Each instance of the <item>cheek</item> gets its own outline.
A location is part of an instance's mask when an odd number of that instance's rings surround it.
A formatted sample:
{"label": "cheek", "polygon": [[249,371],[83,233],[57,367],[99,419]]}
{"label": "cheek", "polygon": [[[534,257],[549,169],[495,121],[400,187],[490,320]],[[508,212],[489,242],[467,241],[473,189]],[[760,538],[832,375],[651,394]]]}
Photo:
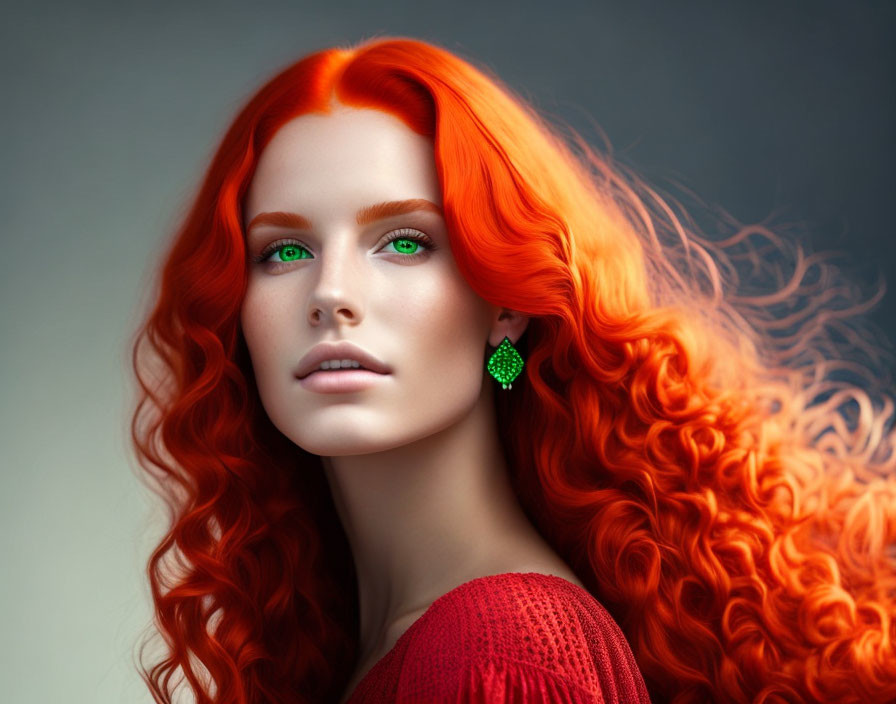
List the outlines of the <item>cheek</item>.
{"label": "cheek", "polygon": [[285,322],[281,319],[282,313],[277,310],[277,297],[266,293],[263,289],[250,286],[247,290],[240,312],[240,322],[256,375],[259,377],[272,370],[277,357],[282,335],[278,334]]}
{"label": "cheek", "polygon": [[442,382],[453,381],[456,376],[467,380],[478,369],[485,347],[488,321],[486,305],[469,287],[464,280],[451,276],[429,278],[424,285],[417,287],[415,294],[403,307],[405,311],[404,328],[407,332],[405,336],[418,358],[419,363],[432,369],[433,381],[440,382],[434,375],[441,375]]}

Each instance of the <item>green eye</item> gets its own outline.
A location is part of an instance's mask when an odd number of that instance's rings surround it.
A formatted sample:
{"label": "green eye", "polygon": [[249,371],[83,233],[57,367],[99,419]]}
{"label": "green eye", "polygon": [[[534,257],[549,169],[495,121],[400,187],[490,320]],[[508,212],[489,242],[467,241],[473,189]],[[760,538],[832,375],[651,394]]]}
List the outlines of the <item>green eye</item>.
{"label": "green eye", "polygon": [[[310,252],[303,246],[294,242],[288,242],[284,243],[276,243],[266,249],[262,254],[255,258],[255,263],[264,263],[277,264],[290,262],[298,260],[311,258]],[[279,253],[280,261],[274,261],[270,259],[275,253]]]}
{"label": "green eye", "polygon": [[420,246],[420,242],[410,238],[403,237],[390,241],[394,244],[396,251],[407,254],[414,254]]}
{"label": "green eye", "polygon": [[280,252],[281,261],[292,261],[311,257],[306,249],[298,245],[289,244],[279,247],[276,251]]}
{"label": "green eye", "polygon": [[413,228],[403,228],[394,232],[384,246],[392,245],[395,252],[407,256],[408,259],[414,259],[425,256],[429,252],[433,251],[436,247],[432,240],[425,234]]}

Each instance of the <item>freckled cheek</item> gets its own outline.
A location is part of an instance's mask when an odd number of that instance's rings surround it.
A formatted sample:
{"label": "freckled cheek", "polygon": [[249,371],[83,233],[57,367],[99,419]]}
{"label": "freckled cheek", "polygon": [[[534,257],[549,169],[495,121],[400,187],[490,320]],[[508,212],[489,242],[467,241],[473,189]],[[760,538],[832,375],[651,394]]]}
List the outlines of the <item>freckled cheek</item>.
{"label": "freckled cheek", "polygon": [[289,312],[282,296],[266,295],[264,290],[248,290],[241,309],[241,325],[256,373],[261,374],[272,372],[280,359],[287,353],[285,336],[290,329],[289,321],[284,318]]}

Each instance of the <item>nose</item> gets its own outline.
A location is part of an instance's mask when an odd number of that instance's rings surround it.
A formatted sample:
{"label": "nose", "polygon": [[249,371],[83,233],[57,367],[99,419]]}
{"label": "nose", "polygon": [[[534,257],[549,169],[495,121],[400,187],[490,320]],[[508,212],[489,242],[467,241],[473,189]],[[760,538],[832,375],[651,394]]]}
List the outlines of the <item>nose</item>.
{"label": "nose", "polygon": [[312,326],[349,324],[356,325],[361,321],[363,314],[361,297],[359,292],[362,276],[353,263],[347,247],[340,247],[338,252],[331,252],[321,255],[318,279],[310,295],[308,306],[308,321]]}

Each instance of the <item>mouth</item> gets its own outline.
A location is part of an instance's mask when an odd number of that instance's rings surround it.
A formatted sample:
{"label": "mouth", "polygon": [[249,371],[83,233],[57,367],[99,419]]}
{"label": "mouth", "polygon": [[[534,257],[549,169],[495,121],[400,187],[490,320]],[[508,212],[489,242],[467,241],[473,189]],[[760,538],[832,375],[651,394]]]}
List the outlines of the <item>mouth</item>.
{"label": "mouth", "polygon": [[318,369],[298,379],[301,386],[307,390],[319,393],[331,394],[340,393],[347,393],[365,390],[381,382],[390,374],[376,372],[363,368],[343,368],[345,369],[324,370]]}
{"label": "mouth", "polygon": [[315,375],[333,375],[348,374],[354,372],[367,372],[373,374],[380,374],[362,367],[357,368],[350,368],[326,370],[318,369],[311,372],[303,377],[299,377],[305,379]]}
{"label": "mouth", "polygon": [[306,379],[316,375],[337,375],[355,372],[367,372],[371,374],[384,375],[385,374],[368,369],[362,366],[360,367],[350,367],[331,369],[315,369],[298,379]]}
{"label": "mouth", "polygon": [[321,342],[317,344],[302,357],[295,372],[296,376],[300,379],[306,378],[324,371],[357,370],[363,369],[369,372],[381,374],[388,374],[391,370],[389,366],[380,360],[373,354],[347,340],[341,340],[337,342]]}

